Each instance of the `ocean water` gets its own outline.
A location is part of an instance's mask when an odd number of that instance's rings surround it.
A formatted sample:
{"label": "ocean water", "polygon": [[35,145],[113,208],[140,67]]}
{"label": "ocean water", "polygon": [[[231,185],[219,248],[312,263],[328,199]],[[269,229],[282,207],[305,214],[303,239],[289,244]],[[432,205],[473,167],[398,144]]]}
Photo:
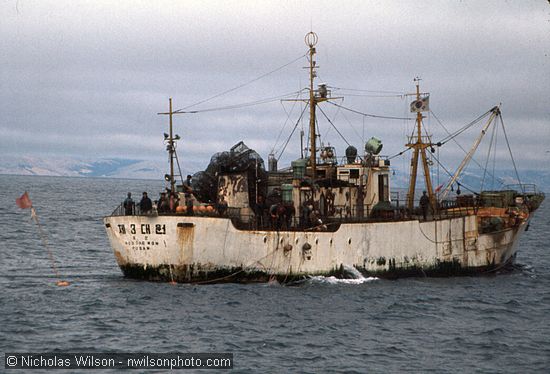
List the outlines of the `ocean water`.
{"label": "ocean water", "polygon": [[[550,204],[546,201],[537,212],[528,232],[522,237],[516,267],[513,271],[483,277],[413,278],[395,280],[363,279],[340,281],[333,278],[316,277],[295,287],[267,284],[174,285],[125,279],[117,266],[100,218],[111,213],[130,190],[137,199],[146,190],[152,196],[163,187],[161,182],[100,179],[8,176],[0,174],[0,352],[1,356],[0,371],[4,370],[4,352],[228,352],[234,355],[234,372],[301,372],[305,373],[428,372],[537,373],[550,371]],[[58,287],[36,224],[30,220],[30,211],[16,208],[15,201],[26,189],[29,193],[63,278],[71,282],[69,287]]]}

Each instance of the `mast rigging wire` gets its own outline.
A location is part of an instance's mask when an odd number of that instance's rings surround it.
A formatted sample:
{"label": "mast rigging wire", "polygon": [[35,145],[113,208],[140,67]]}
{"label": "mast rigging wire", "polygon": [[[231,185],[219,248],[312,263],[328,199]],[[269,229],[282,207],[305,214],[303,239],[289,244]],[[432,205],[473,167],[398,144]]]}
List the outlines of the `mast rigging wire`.
{"label": "mast rigging wire", "polygon": [[[453,175],[453,174],[447,169],[445,167],[433,153],[432,155],[433,159],[435,159],[438,164],[452,179]],[[457,181],[457,184],[462,187],[463,187],[474,194],[478,195],[478,193],[472,189],[462,183]]]}
{"label": "mast rigging wire", "polygon": [[208,109],[186,111],[182,109],[172,112],[179,114],[186,114],[184,113],[192,114],[208,112],[217,111],[236,109],[252,106],[264,104],[272,102],[278,101],[289,96],[297,95],[305,89],[281,95],[275,97],[271,97],[250,102],[248,102],[219,107],[207,108]]}
{"label": "mast rigging wire", "polygon": [[[432,115],[449,136],[449,139],[452,139],[455,144],[463,151],[466,156],[469,153],[464,148],[447,129],[433,111],[429,110]],[[472,156],[471,161],[475,163],[479,168],[483,170],[484,169],[482,165]],[[492,174],[488,172],[489,176],[495,179],[494,172]],[[442,143],[440,144],[438,143],[436,144],[432,144],[439,147],[444,144]],[[504,184],[497,178],[498,183],[502,186]],[[484,117],[487,113],[478,118],[480,119]]]}
{"label": "mast rigging wire", "polygon": [[360,89],[346,88],[331,86],[326,86],[329,88],[337,90],[342,90],[358,92],[380,93],[389,94],[393,94],[397,97],[404,97],[405,93],[397,91],[377,90],[370,90]]}
{"label": "mast rigging wire", "polygon": [[291,138],[299,124],[301,120],[303,115],[308,107],[308,105],[305,105],[291,133],[287,139],[279,154],[279,157],[276,158],[277,160],[281,158]]}
{"label": "mast rigging wire", "polygon": [[[481,183],[481,186],[480,190],[483,190],[483,186],[485,185],[485,179],[488,172],[487,173],[488,166],[491,156],[492,151],[494,150],[495,156],[496,157],[496,134],[498,127],[499,126],[495,125],[493,127],[491,136],[488,149],[487,152],[487,156],[485,162],[485,166],[483,175]],[[493,178],[493,186],[494,184],[494,176]],[[493,146],[494,143],[494,148]],[[494,171],[494,166],[493,169]]]}
{"label": "mast rigging wire", "polygon": [[414,120],[414,118],[406,117],[399,117],[387,116],[377,115],[365,113],[349,108],[343,106],[329,101],[326,101],[332,105],[336,106],[349,111],[363,116],[375,118],[391,119],[402,120]]}
{"label": "mast rigging wire", "polygon": [[519,175],[514,158],[512,152],[508,139],[504,124],[502,117],[502,115],[499,115],[501,124],[505,138],[506,142],[514,168],[517,179],[520,186],[522,190],[522,193],[525,193],[525,190],[523,184],[521,184],[521,181]]}
{"label": "mast rigging wire", "polygon": [[[345,116],[343,112],[340,112],[340,109],[342,108],[338,108],[338,110],[335,115],[333,119],[333,121],[335,120],[336,116],[340,113],[348,123],[355,134],[359,138],[362,140],[362,144],[364,141],[364,133],[363,136],[359,135],[359,134],[349,119]],[[363,121],[364,119],[366,117],[363,117]],[[363,129],[364,131],[364,126]]]}
{"label": "mast rigging wire", "polygon": [[388,157],[388,160],[390,160],[394,158],[402,155],[411,149],[411,147],[410,149],[409,147],[404,150],[390,157]]}
{"label": "mast rigging wire", "polygon": [[252,83],[261,79],[282,69],[292,64],[306,56],[306,54],[302,54],[302,55],[287,63],[279,67],[261,75],[251,80],[224,91],[208,98],[187,106],[183,108],[176,111],[177,112],[183,111],[187,109],[212,100],[219,97],[231,92],[235,91]]}
{"label": "mast rigging wire", "polygon": [[291,111],[287,112],[286,109],[282,103],[281,101],[281,104],[284,110],[287,115],[287,117],[276,139],[275,143],[271,149],[271,153],[273,154],[275,149],[277,146],[279,142],[281,136],[288,122],[296,104],[298,101],[297,99],[300,94],[303,90],[301,90],[297,93],[296,98],[296,100],[294,100],[290,110]]}
{"label": "mast rigging wire", "polygon": [[[467,124],[460,129],[455,132],[455,133],[451,134],[437,143],[438,147],[446,143],[450,140],[453,139],[474,125],[488,115],[493,112],[493,108],[492,108],[471,122]],[[434,113],[430,111],[430,113],[432,113],[433,114]]]}
{"label": "mast rigging wire", "polygon": [[347,144],[349,146],[351,145],[345,138],[338,129],[329,118],[321,108],[322,107],[317,107],[336,131],[342,138]]}

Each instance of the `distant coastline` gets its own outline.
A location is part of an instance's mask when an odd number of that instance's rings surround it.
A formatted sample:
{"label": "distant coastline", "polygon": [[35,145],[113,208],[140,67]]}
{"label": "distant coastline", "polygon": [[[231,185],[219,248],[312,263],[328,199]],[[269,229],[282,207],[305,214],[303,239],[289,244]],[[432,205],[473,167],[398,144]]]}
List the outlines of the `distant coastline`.
{"label": "distant coastline", "polygon": [[[100,172],[101,168],[85,170],[92,170],[92,172],[82,173],[75,172],[72,168],[65,170],[58,166],[54,169],[48,169],[36,166],[31,169],[21,169],[10,167],[0,166],[0,176],[22,176],[78,178],[103,179],[137,180],[152,181],[162,181],[165,173],[160,167],[141,168],[145,163],[152,164],[151,162],[131,159],[132,163],[118,162],[114,162],[109,165],[116,165],[107,171]],[[535,184],[539,190],[546,193],[550,193],[550,172],[546,171],[530,170],[519,171],[522,183],[527,184]],[[397,169],[393,181],[392,190],[403,189],[407,187],[408,175],[403,175]],[[463,184],[472,188],[480,188],[482,176],[466,173],[463,180]],[[503,170],[504,179],[501,185],[497,189],[502,189],[506,184],[515,184],[515,172],[512,170]],[[96,162],[101,166],[113,160],[102,159]],[[85,162],[85,166],[88,168],[95,163]],[[487,185],[487,180],[485,183],[486,189],[492,189],[491,184]],[[465,194],[469,193],[466,187],[463,193]],[[190,174],[201,170],[191,170]]]}

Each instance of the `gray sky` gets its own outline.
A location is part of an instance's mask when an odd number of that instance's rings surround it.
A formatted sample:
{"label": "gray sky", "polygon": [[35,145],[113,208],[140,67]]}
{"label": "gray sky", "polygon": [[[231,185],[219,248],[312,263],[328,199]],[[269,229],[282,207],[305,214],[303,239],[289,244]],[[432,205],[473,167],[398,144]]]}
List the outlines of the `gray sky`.
{"label": "gray sky", "polygon": [[[249,81],[306,54],[304,36],[311,28],[318,34],[317,57],[320,80],[334,87],[379,91],[414,92],[413,77],[422,76],[421,89],[430,93],[430,108],[452,132],[501,102],[504,121],[518,164],[525,169],[548,170],[550,151],[550,6],[547,0],[453,1],[137,1],[54,1],[6,0],[0,3],[0,66],[0,156],[80,157],[119,157],[157,160],[162,166],[167,161],[161,136],[167,129],[167,118],[155,114],[167,110],[169,96],[177,110]],[[296,105],[277,145],[276,141],[293,103],[279,101],[247,108],[176,116],[175,131],[183,137],[178,149],[185,171],[204,169],[213,153],[226,150],[241,139],[266,159],[270,149],[279,150],[297,118],[300,108]],[[406,121],[364,118],[326,104],[323,109],[350,142],[362,150],[361,140],[376,136],[384,140],[383,154],[391,155],[401,151],[412,124]],[[298,91],[307,85],[305,57],[274,74],[192,109],[203,109],[248,102]],[[410,98],[374,97],[375,92],[335,91],[363,95],[346,97],[342,105],[364,112],[392,116],[406,116]],[[346,145],[325,120],[318,123],[325,142],[336,146],[338,156],[343,156]],[[441,156],[452,168],[464,154],[450,146],[441,149]],[[299,136],[294,136],[280,162],[284,164],[299,156]],[[425,122],[436,141],[446,135],[431,115]],[[479,131],[478,127],[461,141],[467,148]],[[394,164],[406,171],[408,161],[398,159]],[[501,132],[497,143],[505,145]]]}

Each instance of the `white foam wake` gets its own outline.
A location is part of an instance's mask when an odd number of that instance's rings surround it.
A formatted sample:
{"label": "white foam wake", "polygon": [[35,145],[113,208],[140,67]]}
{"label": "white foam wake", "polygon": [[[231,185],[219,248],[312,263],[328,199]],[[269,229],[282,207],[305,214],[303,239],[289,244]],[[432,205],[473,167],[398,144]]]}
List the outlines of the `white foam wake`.
{"label": "white foam wake", "polygon": [[364,278],[366,277],[361,276],[361,278],[347,279],[340,279],[333,276],[326,277],[324,276],[314,276],[309,278],[310,282],[315,282],[329,284],[361,284],[370,282],[380,279],[376,277],[370,277]]}
{"label": "white foam wake", "polygon": [[351,278],[344,279],[340,279],[333,276],[328,277],[322,276],[316,276],[309,278],[313,281],[316,282],[332,284],[361,284],[374,281],[379,278],[373,277],[369,277],[365,278],[355,267],[351,266],[344,266],[345,271]]}

